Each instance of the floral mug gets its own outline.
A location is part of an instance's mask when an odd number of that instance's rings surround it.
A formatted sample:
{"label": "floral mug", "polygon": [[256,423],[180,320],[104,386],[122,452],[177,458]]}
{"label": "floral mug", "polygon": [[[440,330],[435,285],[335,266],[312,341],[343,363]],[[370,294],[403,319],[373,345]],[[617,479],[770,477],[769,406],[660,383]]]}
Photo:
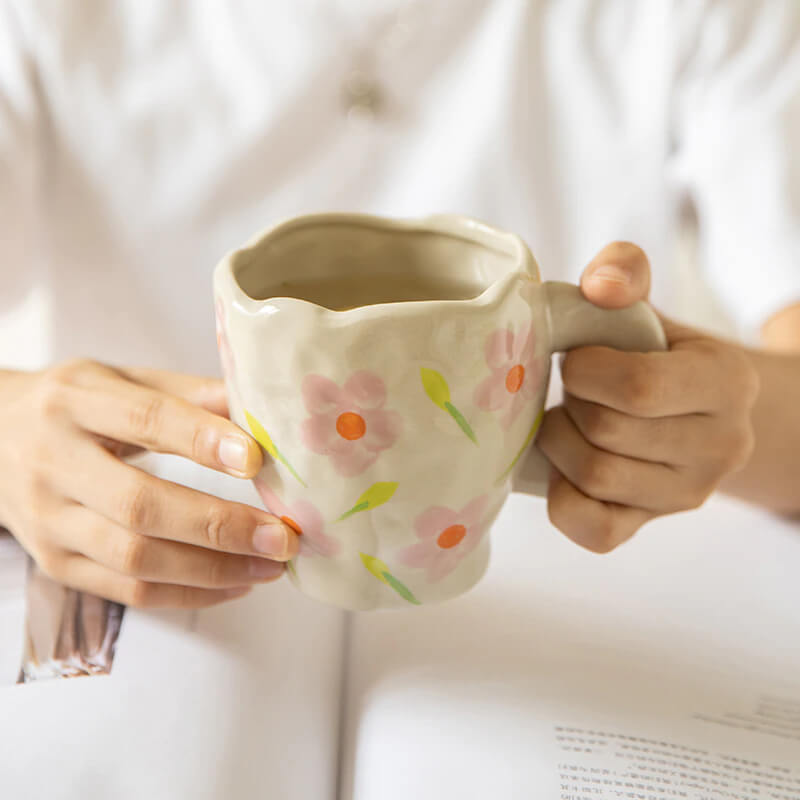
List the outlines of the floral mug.
{"label": "floral mug", "polygon": [[542,418],[552,353],[592,344],[642,351],[664,349],[666,338],[655,314],[644,302],[623,310],[601,310],[584,299],[576,285],[541,281],[537,264],[521,238],[464,217],[442,215],[412,222],[352,214],[319,214],[292,219],[268,230],[222,260],[214,275],[219,348],[234,422],[252,434],[266,452],[265,465],[254,482],[266,508],[299,532],[300,550],[287,566],[292,582],[309,596],[349,609],[401,608],[442,601],[465,592],[482,577],[489,560],[489,529],[520,474],[525,476],[527,490],[542,493],[548,466],[532,444]]}

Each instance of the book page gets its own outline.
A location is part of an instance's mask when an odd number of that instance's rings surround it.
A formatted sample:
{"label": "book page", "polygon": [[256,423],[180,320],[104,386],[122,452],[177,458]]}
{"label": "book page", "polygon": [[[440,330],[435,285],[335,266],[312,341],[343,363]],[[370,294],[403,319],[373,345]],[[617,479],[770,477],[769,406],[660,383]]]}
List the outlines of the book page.
{"label": "book page", "polygon": [[[714,732],[677,735],[673,731],[658,738],[624,733],[598,726],[572,726],[554,725],[554,735],[559,751],[558,771],[560,800],[603,800],[607,798],[631,798],[637,800],[660,800],[668,798],[689,798],[696,800],[715,797],[748,800],[767,798],[794,800],[800,797],[800,769],[789,765],[788,760],[768,754],[756,757],[750,754],[760,746],[741,756],[739,749],[727,750]],[[717,719],[697,715],[697,718],[728,726],[728,717],[754,720],[745,730],[788,738],[800,743],[800,701],[766,695],[759,699],[752,715],[734,713]]]}
{"label": "book page", "polygon": [[484,580],[471,592],[447,604],[400,613],[355,615],[350,650],[342,800],[457,798],[556,798],[560,800],[607,800],[611,798],[712,800],[716,798],[800,800],[800,526],[729,499],[715,496],[702,510],[657,520],[615,552],[604,557],[582,551],[550,527],[542,501],[513,496],[493,530],[493,562]]}

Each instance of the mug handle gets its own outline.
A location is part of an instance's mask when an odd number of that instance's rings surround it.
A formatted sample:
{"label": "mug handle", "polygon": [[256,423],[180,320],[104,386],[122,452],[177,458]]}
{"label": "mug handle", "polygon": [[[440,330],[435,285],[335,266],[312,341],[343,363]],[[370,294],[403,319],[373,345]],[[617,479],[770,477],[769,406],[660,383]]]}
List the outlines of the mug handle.
{"label": "mug handle", "polygon": [[[599,308],[586,299],[577,285],[549,280],[543,284],[544,306],[551,345],[551,353],[561,352],[579,347],[596,345],[610,347],[621,350],[643,352],[667,350],[667,342],[661,323],[652,308],[642,300],[626,308],[613,310]],[[512,490],[539,496],[546,496],[551,465],[534,443],[512,479]]]}

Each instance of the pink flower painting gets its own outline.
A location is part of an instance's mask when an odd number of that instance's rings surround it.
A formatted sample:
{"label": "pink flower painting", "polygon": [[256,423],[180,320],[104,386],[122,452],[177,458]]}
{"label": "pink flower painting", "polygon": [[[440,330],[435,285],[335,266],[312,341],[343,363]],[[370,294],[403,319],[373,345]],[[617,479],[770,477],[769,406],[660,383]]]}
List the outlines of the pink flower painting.
{"label": "pink flower painting", "polygon": [[384,408],[386,401],[386,389],[383,380],[372,372],[362,370],[354,373],[340,386],[328,378],[316,374],[307,375],[302,382],[302,395],[305,406],[310,415],[301,425],[300,437],[305,446],[314,453],[329,456],[336,471],[343,477],[351,477],[360,474],[377,460],[380,452],[392,446],[402,432],[402,419],[399,413]]}
{"label": "pink flower painting", "polygon": [[216,333],[218,350],[224,375],[230,382],[234,382],[236,373],[235,362],[233,352],[228,339],[226,327],[225,310],[221,299],[217,298],[215,305]]}
{"label": "pink flower painting", "polygon": [[297,532],[299,536],[299,555],[331,557],[337,555],[340,550],[340,543],[335,539],[326,535],[323,517],[313,504],[305,500],[297,500],[290,507],[284,504],[263,480],[256,478],[253,482],[267,510]]}
{"label": "pink flower painting", "polygon": [[541,382],[542,372],[542,363],[535,353],[535,337],[531,326],[527,326],[515,335],[510,329],[497,329],[488,336],[485,345],[485,358],[491,373],[475,390],[474,401],[477,406],[485,411],[500,412],[500,424],[506,430],[510,427],[526,404],[532,404]]}
{"label": "pink flower painting", "polygon": [[415,518],[414,525],[418,542],[400,551],[397,555],[397,561],[408,566],[426,570],[426,577],[429,582],[437,582],[452,572],[464,558],[478,546],[486,529],[485,521],[488,499],[486,495],[480,495],[458,511],[440,506],[431,506]]}

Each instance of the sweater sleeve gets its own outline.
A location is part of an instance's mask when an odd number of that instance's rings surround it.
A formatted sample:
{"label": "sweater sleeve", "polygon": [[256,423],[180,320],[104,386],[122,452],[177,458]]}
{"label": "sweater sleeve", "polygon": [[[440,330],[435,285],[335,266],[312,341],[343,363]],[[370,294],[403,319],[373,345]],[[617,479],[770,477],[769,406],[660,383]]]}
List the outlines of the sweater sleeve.
{"label": "sweater sleeve", "polygon": [[682,49],[677,62],[675,98],[675,170],[682,187],[694,203],[699,223],[701,265],[707,280],[746,340],[755,338],[762,324],[775,312],[800,301],[800,4],[795,0],[726,0],[702,2],[691,0],[684,5],[691,17],[679,38]]}

